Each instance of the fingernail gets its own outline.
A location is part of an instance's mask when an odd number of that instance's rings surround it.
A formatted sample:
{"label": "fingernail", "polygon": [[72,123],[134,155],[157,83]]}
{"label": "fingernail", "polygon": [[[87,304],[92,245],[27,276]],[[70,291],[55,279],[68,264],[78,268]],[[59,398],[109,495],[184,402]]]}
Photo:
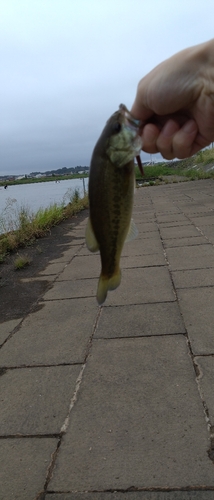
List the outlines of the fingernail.
{"label": "fingernail", "polygon": [[183,131],[188,134],[193,133],[195,133],[197,129],[197,125],[195,121],[191,119],[186,122],[182,128]]}
{"label": "fingernail", "polygon": [[162,134],[166,137],[170,137],[173,136],[178,129],[179,128],[177,123],[176,122],[172,120],[168,120],[166,124],[165,125],[162,130]]}

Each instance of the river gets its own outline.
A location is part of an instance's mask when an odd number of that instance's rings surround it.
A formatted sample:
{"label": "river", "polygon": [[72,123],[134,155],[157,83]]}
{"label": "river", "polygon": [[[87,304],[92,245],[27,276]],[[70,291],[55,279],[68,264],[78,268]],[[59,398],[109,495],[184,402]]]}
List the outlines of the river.
{"label": "river", "polygon": [[[48,182],[43,182],[28,184],[9,185],[7,189],[0,187],[0,233],[1,233],[16,227],[17,215],[21,208],[25,208],[28,212],[33,213],[37,212],[41,208],[46,208],[55,203],[59,204],[63,203],[64,205],[68,204],[72,197],[72,193],[77,189],[82,197],[84,193],[83,179],[66,179],[59,182],[52,181]],[[88,189],[88,178],[85,178],[85,188]]]}

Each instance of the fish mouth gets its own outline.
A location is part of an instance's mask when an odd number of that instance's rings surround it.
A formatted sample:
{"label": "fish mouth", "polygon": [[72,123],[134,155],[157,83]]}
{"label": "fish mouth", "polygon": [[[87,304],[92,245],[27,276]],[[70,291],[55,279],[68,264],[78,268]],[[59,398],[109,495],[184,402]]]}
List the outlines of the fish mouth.
{"label": "fish mouth", "polygon": [[142,128],[143,124],[144,123],[140,120],[133,117],[124,104],[120,104],[119,109],[123,115],[124,117],[124,124],[128,126],[132,129],[139,135],[140,135],[140,129]]}
{"label": "fish mouth", "polygon": [[120,104],[119,109],[121,113],[123,116],[123,126],[130,131],[131,131],[132,139],[132,143],[134,152],[134,156],[135,156],[139,155],[142,148],[142,146],[141,129],[143,125],[142,121],[133,117],[124,104]]}

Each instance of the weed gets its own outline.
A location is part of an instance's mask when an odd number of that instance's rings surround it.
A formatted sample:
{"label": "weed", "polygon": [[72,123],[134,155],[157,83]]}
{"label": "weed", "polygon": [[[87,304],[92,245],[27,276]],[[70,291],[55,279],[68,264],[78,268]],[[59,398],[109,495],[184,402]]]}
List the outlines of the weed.
{"label": "weed", "polygon": [[30,264],[31,260],[30,259],[26,254],[21,254],[23,255],[18,255],[16,259],[14,261],[14,266],[16,270],[18,270],[22,269],[26,267]]}
{"label": "weed", "polygon": [[13,203],[8,206],[8,208],[12,206],[13,210],[12,224],[10,218],[7,220],[11,223],[4,226],[10,227],[10,231],[0,234],[0,263],[4,261],[5,257],[8,253],[17,249],[17,248],[29,245],[37,238],[44,236],[54,226],[84,209],[88,206],[88,196],[81,198],[77,189],[71,194],[70,201],[66,206],[62,203],[61,205],[53,204],[48,208],[38,210],[38,212],[34,214],[29,211],[26,207],[21,207],[18,212],[16,207],[17,218],[14,220],[14,207]]}
{"label": "weed", "polygon": [[[164,176],[177,175],[181,176],[186,177],[191,180],[201,179],[214,178],[214,168],[212,171],[212,166],[214,167],[214,148],[208,148],[199,152],[195,155],[193,157],[168,163],[163,162],[153,165],[148,165],[144,166],[144,177],[142,177],[137,166],[135,169],[135,173],[138,180],[153,180]],[[205,167],[210,166],[207,168]]]}

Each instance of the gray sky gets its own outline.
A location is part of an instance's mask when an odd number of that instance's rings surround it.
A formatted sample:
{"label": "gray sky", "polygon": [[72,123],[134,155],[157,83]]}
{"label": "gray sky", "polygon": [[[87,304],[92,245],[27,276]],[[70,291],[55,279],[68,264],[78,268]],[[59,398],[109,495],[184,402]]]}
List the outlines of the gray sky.
{"label": "gray sky", "polygon": [[[20,174],[79,165],[89,165],[93,148],[109,116],[116,110],[122,101],[129,109],[134,99],[138,81],[157,64],[183,48],[203,42],[213,37],[214,0],[0,0],[0,58],[1,62],[0,99],[0,174]],[[149,155],[142,153],[142,160],[149,159]]]}

